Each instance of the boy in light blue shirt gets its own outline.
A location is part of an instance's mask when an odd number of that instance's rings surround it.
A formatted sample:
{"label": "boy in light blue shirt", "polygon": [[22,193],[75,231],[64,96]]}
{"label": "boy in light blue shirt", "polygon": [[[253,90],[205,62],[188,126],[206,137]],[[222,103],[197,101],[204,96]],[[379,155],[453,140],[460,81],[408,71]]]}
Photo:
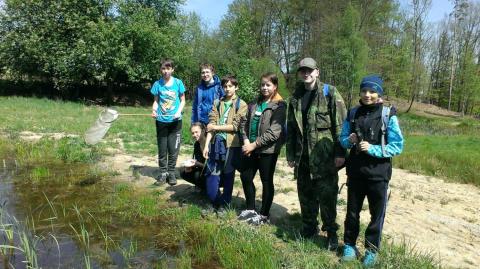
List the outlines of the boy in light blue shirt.
{"label": "boy in light blue shirt", "polygon": [[185,87],[182,81],[172,76],[174,69],[174,64],[172,60],[166,59],[161,62],[161,68],[162,78],[154,83],[150,91],[154,96],[154,101],[152,107],[152,115],[156,120],[156,126],[158,153],[158,160],[160,173],[156,180],[155,185],[161,185],[167,181],[171,185],[176,185],[175,166],[180,148],[180,144],[182,121],[182,112],[185,105]]}

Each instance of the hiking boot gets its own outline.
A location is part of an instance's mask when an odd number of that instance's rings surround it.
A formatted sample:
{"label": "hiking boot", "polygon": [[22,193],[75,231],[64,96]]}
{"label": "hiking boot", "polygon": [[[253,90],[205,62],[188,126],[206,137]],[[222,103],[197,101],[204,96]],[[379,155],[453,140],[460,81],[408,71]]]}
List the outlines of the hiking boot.
{"label": "hiking boot", "polygon": [[328,250],[336,252],[335,251],[337,250],[338,246],[338,237],[336,233],[337,232],[328,232],[327,234]]}
{"label": "hiking boot", "polygon": [[171,186],[173,186],[177,184],[177,180],[175,174],[173,173],[169,173],[167,179],[167,183]]}
{"label": "hiking boot", "polygon": [[301,232],[300,233],[301,236],[305,238],[311,238],[318,234],[318,227],[314,227],[304,226]]}
{"label": "hiking boot", "polygon": [[201,216],[202,218],[206,218],[209,215],[214,213],[215,212],[215,208],[211,205],[208,205],[207,207],[201,210]]}
{"label": "hiking boot", "polygon": [[369,268],[373,267],[375,264],[377,260],[377,253],[370,250],[366,250],[364,258],[363,263],[362,263],[364,267]]}
{"label": "hiking boot", "polygon": [[243,210],[239,215],[237,219],[241,221],[244,221],[249,219],[259,214],[254,210]]}
{"label": "hiking boot", "polygon": [[353,246],[346,244],[345,243],[343,250],[343,254],[341,258],[341,259],[343,262],[347,262],[355,260],[357,257],[356,252],[356,248]]}
{"label": "hiking boot", "polygon": [[264,224],[267,224],[269,221],[267,216],[263,216],[263,215],[258,214],[252,217],[247,220],[247,223],[252,225],[257,226]]}
{"label": "hiking boot", "polygon": [[156,186],[160,186],[164,184],[165,184],[168,174],[169,173],[159,173],[161,174],[156,177],[156,182],[153,184]]}
{"label": "hiking boot", "polygon": [[217,208],[216,207],[215,211],[217,218],[223,218],[225,217],[227,213],[227,209],[225,207],[221,206]]}

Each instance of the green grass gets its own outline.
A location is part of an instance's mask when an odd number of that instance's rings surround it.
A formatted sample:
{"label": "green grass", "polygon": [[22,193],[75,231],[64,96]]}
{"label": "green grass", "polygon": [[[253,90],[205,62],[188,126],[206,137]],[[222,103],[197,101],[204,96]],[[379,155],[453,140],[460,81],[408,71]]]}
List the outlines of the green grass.
{"label": "green grass", "polygon": [[[201,213],[202,207],[196,204],[190,204],[180,207],[166,201],[161,188],[139,190],[134,185],[125,182],[117,183],[103,181],[88,188],[82,188],[82,194],[74,191],[69,194],[75,198],[68,199],[45,196],[45,204],[35,204],[37,214],[52,227],[59,226],[66,222],[73,236],[80,244],[86,267],[101,255],[97,249],[92,249],[94,236],[101,236],[105,245],[100,247],[107,253],[112,249],[119,249],[126,258],[134,256],[137,247],[135,242],[127,246],[122,246],[109,236],[112,232],[112,228],[106,229],[110,224],[130,222],[139,224],[135,230],[131,230],[132,234],[140,234],[152,241],[156,249],[166,250],[172,255],[175,268],[345,268],[358,267],[359,263],[347,264],[339,263],[337,256],[325,249],[325,240],[319,237],[313,240],[304,240],[295,236],[300,225],[300,217],[296,213],[277,226],[269,225],[258,227],[253,227],[236,220],[236,212],[232,208],[222,217],[216,217],[214,213],[203,217]],[[377,268],[391,267],[392,264],[399,268],[437,268],[435,260],[427,254],[415,253],[410,247],[403,245],[396,246],[384,241],[385,248],[380,254],[381,263]],[[39,163],[43,165],[31,172],[39,177],[48,175],[44,163],[49,161],[45,156],[59,162],[69,165],[68,160],[64,160],[62,154],[44,153],[47,147],[56,147],[62,141],[44,140],[28,145],[28,149],[38,153],[29,156],[22,143],[10,140],[0,139],[0,152],[2,156],[9,151],[18,152],[28,157],[29,162],[24,165]],[[31,263],[35,265],[36,255],[35,249],[28,248],[30,238],[38,238],[33,235],[25,238],[21,246],[27,253]],[[35,189],[46,190],[49,183],[44,180],[26,182],[35,185]],[[64,143],[64,151],[78,151],[77,146],[73,143]],[[88,164],[90,159],[86,158],[74,165]],[[164,259],[159,261],[158,268],[162,268],[167,263]],[[56,168],[48,168],[48,174],[54,173]],[[3,252],[14,245],[0,247]],[[0,233],[9,233],[8,229],[0,229]],[[3,227],[9,227],[10,223],[2,223]],[[92,170],[91,174],[96,174],[97,170]]]}
{"label": "green grass", "polygon": [[[71,162],[78,162],[88,160],[93,163],[101,156],[106,154],[104,150],[108,147],[123,149],[129,154],[138,155],[157,155],[156,137],[154,120],[147,116],[120,116],[118,120],[114,122],[103,141],[94,147],[85,145],[82,137],[85,131],[94,123],[103,107],[88,106],[78,103],[19,97],[0,97],[0,132],[14,138],[19,136],[21,131],[31,131],[37,133],[54,133],[61,132],[80,136],[75,138],[65,138],[56,143],[46,140],[41,142],[55,146],[53,152],[46,152],[27,146],[18,153],[19,159],[24,160],[53,154],[63,160]],[[480,133],[480,121],[470,118],[458,119],[434,116],[428,117],[404,113],[399,115],[401,127],[405,137],[405,149],[403,154],[398,157],[394,158],[394,166],[423,174],[438,176],[456,182],[469,183],[480,186],[479,171],[478,152],[473,149],[478,148],[478,133]],[[186,154],[191,154],[191,146],[193,142],[189,131],[191,108],[188,103],[184,111],[183,120],[181,153]],[[150,107],[116,107],[120,113],[150,113]],[[279,158],[284,158],[285,154],[284,146]]]}
{"label": "green grass", "polygon": [[480,141],[480,137],[476,137],[461,135],[453,136],[407,136],[404,151],[400,156],[394,159],[394,166],[423,174],[441,177],[454,182],[469,183],[480,187],[480,161],[480,153],[479,149]]}
{"label": "green grass", "polygon": [[[273,225],[257,229],[237,222],[232,211],[225,218],[201,217],[199,206],[193,205],[174,207],[164,200],[162,191],[154,190],[140,191],[128,183],[120,183],[105,188],[105,193],[98,202],[98,208],[91,214],[114,215],[123,219],[133,219],[140,221],[155,222],[155,226],[168,228],[151,231],[157,246],[175,253],[175,262],[178,268],[204,267],[219,268],[353,268],[358,267],[359,263],[347,265],[338,263],[338,258],[322,248],[322,242],[296,239],[293,235],[298,227],[298,216],[294,215],[287,222],[281,231],[276,231]],[[76,164],[94,164],[105,154],[105,147],[123,148],[129,154],[153,154],[157,153],[154,121],[148,117],[120,117],[112,126],[102,144],[93,147],[86,145],[81,137],[85,131],[97,118],[102,108],[75,103],[32,98],[0,97],[0,132],[11,139],[0,139],[0,151],[15,157],[22,166],[36,164],[40,160]],[[478,145],[479,121],[471,119],[432,118],[403,113],[399,118],[406,139],[404,153],[394,159],[394,166],[425,174],[443,177],[453,181],[480,185]],[[385,242],[378,268],[434,268],[438,266],[430,255],[417,252],[404,243],[396,244]],[[17,139],[22,131],[45,133],[61,132],[80,136],[56,140],[44,138],[35,143],[28,143]],[[44,179],[55,172],[55,167],[40,165],[28,174],[33,184],[43,184]],[[78,182],[90,182],[114,174],[97,170],[88,166]],[[183,121],[182,137],[184,145],[192,145],[189,130],[191,108],[186,106]],[[120,113],[150,113],[150,108],[118,107]],[[184,152],[190,153],[192,147],[184,147]]]}
{"label": "green grass", "polygon": [[80,138],[68,138],[66,137],[58,140],[47,138],[43,138],[36,142],[30,142],[22,141],[17,139],[13,140],[8,140],[0,139],[0,149],[5,152],[9,152],[10,154],[14,155],[20,164],[25,163],[35,162],[39,160],[56,160],[68,163],[92,163],[97,161],[101,158],[102,151],[95,147],[88,147]]}
{"label": "green grass", "polygon": [[480,121],[472,118],[456,119],[445,117],[436,116],[428,117],[407,113],[403,113],[399,115],[400,126],[404,134],[415,136],[447,136],[456,135],[477,136],[480,129]]}
{"label": "green grass", "polygon": [[480,162],[478,162],[480,156],[479,147],[480,139],[478,135],[480,132],[480,121],[468,118],[462,119],[454,119],[446,117],[427,117],[410,114],[402,114],[399,116],[401,128],[404,134],[405,138],[404,152],[399,156],[394,158],[393,163],[395,167],[405,169],[427,175],[441,177],[453,182],[467,183],[480,186]]}
{"label": "green grass", "polygon": [[[78,141],[82,140],[85,132],[95,121],[104,107],[94,106],[89,106],[79,103],[57,101],[46,99],[42,99],[18,97],[0,97],[0,131],[13,138],[18,137],[21,131],[30,131],[36,133],[61,133],[79,135]],[[120,139],[126,152],[132,154],[148,154],[152,155],[157,153],[155,122],[150,116],[120,116],[112,125],[104,139],[97,147],[105,147],[121,148],[121,143],[115,139]],[[184,110],[182,126],[182,140],[184,145],[189,145],[193,144],[189,129],[191,114],[191,107],[188,103]],[[140,114],[147,114],[151,113],[150,107],[115,107],[119,113]]]}

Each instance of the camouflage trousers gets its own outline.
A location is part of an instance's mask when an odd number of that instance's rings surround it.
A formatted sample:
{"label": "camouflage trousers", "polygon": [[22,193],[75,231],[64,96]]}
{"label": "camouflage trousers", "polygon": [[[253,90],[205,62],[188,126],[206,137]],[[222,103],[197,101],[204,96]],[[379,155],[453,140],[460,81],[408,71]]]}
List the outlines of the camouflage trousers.
{"label": "camouflage trousers", "polygon": [[322,223],[321,231],[336,232],[339,226],[336,222],[336,209],[338,190],[338,174],[336,173],[329,175],[313,175],[313,179],[310,173],[309,158],[307,155],[303,155],[299,165],[297,181],[298,194],[301,208],[302,219],[304,228],[309,230],[316,229],[318,225],[318,213],[320,212]]}

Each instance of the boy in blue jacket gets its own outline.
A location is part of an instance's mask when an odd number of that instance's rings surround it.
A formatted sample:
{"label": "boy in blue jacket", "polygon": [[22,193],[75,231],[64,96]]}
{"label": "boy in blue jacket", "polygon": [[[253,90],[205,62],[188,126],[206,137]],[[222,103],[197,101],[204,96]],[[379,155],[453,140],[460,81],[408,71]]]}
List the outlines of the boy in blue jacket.
{"label": "boy in blue jacket", "polygon": [[216,74],[215,76],[215,70],[213,65],[206,63],[200,65],[201,76],[202,80],[195,90],[193,99],[192,110],[191,123],[199,122],[206,126],[208,125],[209,121],[209,114],[212,110],[213,105],[215,100],[221,99],[225,94],[220,80]]}
{"label": "boy in blue jacket", "polygon": [[391,157],[401,153],[403,149],[403,138],[394,108],[384,107],[380,98],[383,93],[383,81],[378,75],[371,75],[363,78],[360,87],[360,105],[352,108],[343,124],[340,140],[341,145],[347,149],[351,149],[346,162],[348,192],[344,239],[343,261],[349,261],[357,258],[356,242],[359,232],[359,226],[360,214],[365,197],[367,197],[371,219],[365,232],[365,244],[366,250],[363,262],[363,266],[370,267],[377,262],[377,254],[380,244],[386,208],[388,183],[391,177],[392,171]]}

